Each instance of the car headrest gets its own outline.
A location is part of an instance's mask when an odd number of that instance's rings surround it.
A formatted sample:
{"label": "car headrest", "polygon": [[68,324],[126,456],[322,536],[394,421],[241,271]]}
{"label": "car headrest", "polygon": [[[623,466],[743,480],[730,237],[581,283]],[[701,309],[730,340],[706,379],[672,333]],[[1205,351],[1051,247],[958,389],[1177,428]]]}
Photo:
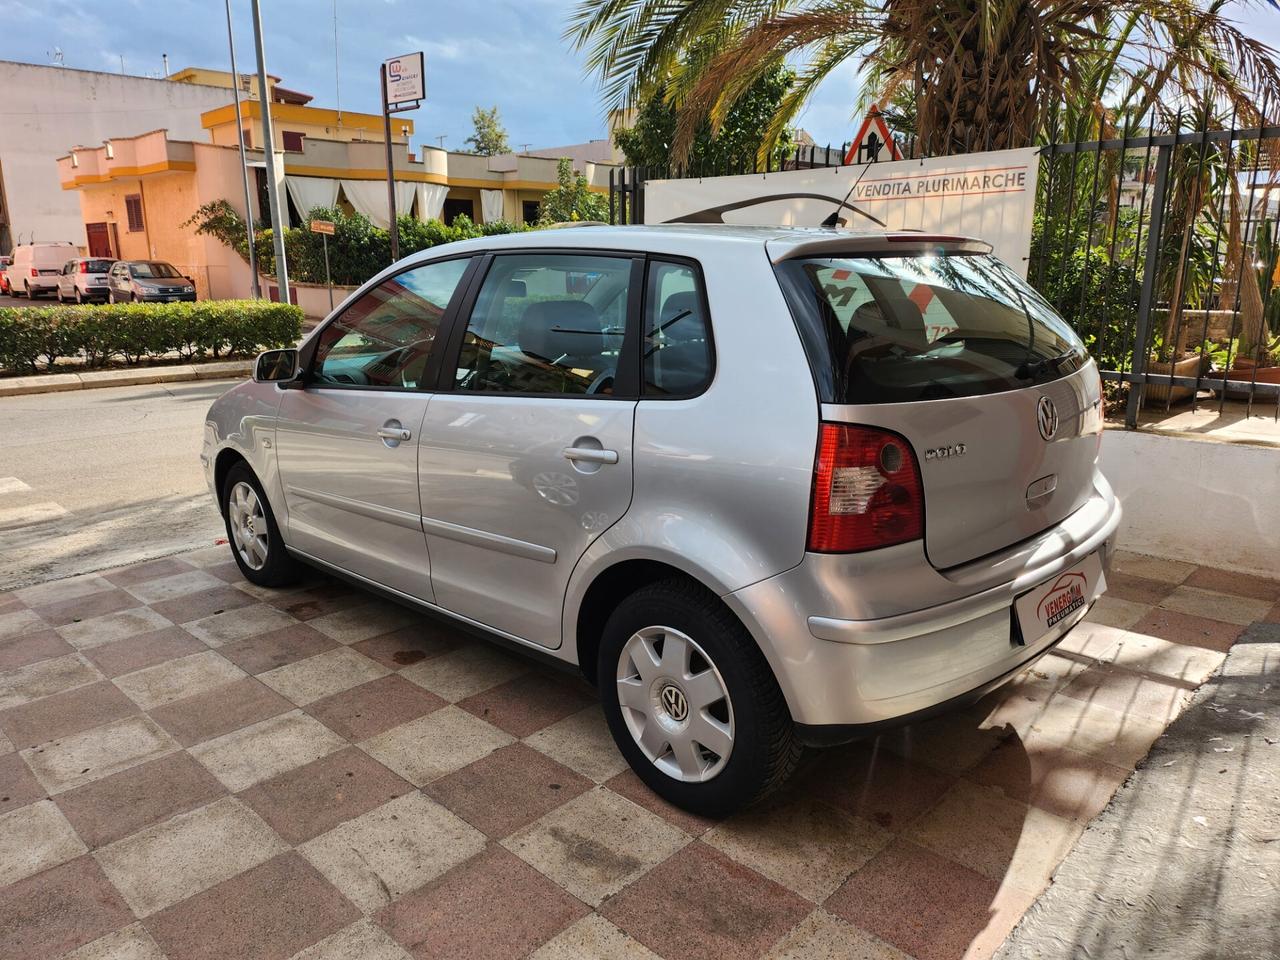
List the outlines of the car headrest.
{"label": "car headrest", "polygon": [[600,315],[592,305],[581,300],[551,300],[532,303],[527,307],[521,320],[519,332],[519,348],[526,354],[553,361],[563,356],[575,357],[598,356],[604,352],[605,342]]}

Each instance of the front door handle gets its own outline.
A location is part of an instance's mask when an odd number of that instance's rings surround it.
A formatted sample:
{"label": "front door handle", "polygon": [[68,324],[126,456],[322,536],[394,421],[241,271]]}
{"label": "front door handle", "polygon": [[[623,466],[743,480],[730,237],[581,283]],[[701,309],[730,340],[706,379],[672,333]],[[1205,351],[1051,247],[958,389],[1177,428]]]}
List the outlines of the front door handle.
{"label": "front door handle", "polygon": [[599,464],[618,464],[619,456],[616,450],[582,447],[568,447],[563,450],[563,456],[567,459],[572,461]]}
{"label": "front door handle", "polygon": [[398,420],[393,419],[386,421],[383,426],[376,431],[377,436],[389,447],[396,447],[402,442],[410,440],[412,435],[411,431],[404,428]]}

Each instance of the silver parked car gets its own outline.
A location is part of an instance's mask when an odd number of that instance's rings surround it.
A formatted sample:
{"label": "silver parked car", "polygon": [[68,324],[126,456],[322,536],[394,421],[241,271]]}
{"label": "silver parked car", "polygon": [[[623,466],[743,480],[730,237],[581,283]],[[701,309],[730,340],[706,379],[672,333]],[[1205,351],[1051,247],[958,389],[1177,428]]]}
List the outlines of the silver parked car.
{"label": "silver parked car", "polygon": [[1075,334],[1022,279],[974,240],[917,234],[713,226],[597,228],[518,234],[450,244],[406,258],[364,285],[295,349],[262,354],[253,378],[219,398],[208,415],[202,458],[241,572],[257,585],[287,584],[301,560],[581,669],[598,688],[615,742],[641,778],[672,803],[708,815],[723,815],[784,782],[804,744],[833,744],[938,713],[980,697],[1056,646],[1102,592],[1121,509],[1096,464],[1103,422],[1100,377]]}
{"label": "silver parked car", "polygon": [[58,278],[57,299],[60,304],[68,302],[83,303],[96,300],[106,302],[109,293],[107,276],[114,262],[110,259],[96,258],[78,258],[67,261]]}

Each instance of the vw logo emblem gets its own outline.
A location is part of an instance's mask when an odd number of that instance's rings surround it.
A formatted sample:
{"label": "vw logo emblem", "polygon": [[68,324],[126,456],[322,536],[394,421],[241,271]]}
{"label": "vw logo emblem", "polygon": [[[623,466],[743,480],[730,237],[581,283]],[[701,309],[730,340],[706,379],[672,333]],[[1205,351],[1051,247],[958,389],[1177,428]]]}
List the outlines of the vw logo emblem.
{"label": "vw logo emblem", "polygon": [[1046,441],[1051,441],[1057,433],[1059,422],[1056,407],[1052,400],[1046,396],[1040,396],[1037,407],[1037,422],[1040,435]]}
{"label": "vw logo emblem", "polygon": [[688,705],[685,696],[679,687],[669,683],[660,691],[660,698],[663,709],[674,721],[681,722],[686,718],[688,711]]}

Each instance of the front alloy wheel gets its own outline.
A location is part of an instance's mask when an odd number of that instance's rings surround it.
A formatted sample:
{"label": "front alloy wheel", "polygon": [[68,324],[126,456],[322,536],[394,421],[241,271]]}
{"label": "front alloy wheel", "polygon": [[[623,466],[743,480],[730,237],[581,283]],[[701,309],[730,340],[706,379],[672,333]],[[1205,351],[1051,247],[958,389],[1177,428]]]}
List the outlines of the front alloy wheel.
{"label": "front alloy wheel", "polygon": [[649,626],[637,632],[628,640],[619,659],[616,680],[619,704],[629,732],[647,759],[668,776],[688,783],[701,783],[718,775],[731,756],[734,738],[733,708],[723,679],[703,649],[687,635],[669,626]]}
{"label": "front alloy wheel", "polygon": [[272,587],[283,586],[296,581],[302,572],[299,562],[288,553],[268,501],[259,482],[247,463],[239,462],[231,467],[221,485],[221,505],[232,554],[242,574],[247,580],[260,586]]}
{"label": "front alloy wheel", "polygon": [[239,481],[231,489],[228,499],[228,524],[235,548],[242,562],[252,570],[260,572],[266,564],[269,552],[268,529],[262,505],[255,490],[246,481]]}

